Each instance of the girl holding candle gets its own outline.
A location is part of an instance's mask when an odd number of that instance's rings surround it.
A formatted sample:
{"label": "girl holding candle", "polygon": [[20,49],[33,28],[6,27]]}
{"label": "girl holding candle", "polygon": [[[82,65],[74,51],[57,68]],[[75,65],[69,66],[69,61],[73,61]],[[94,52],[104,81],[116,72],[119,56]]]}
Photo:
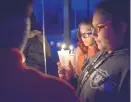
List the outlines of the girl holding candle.
{"label": "girl holding candle", "polygon": [[90,20],[84,20],[79,24],[78,29],[77,37],[79,41],[78,46],[76,49],[76,57],[77,63],[76,67],[77,66],[76,70],[76,74],[78,74],[79,76],[80,73],[85,59],[87,59],[93,56],[99,51],[97,47],[97,45],[93,37],[91,35],[90,37],[92,26]]}
{"label": "girl holding candle", "polygon": [[[83,66],[85,60],[88,59],[93,56],[99,51],[97,47],[97,45],[94,39],[91,35],[92,26],[90,20],[86,19],[84,20],[79,24],[78,28],[77,37],[79,41],[78,46],[75,50],[76,56],[76,65],[73,66],[76,66],[74,69],[72,64],[72,69],[69,69],[66,71],[71,72],[73,72],[69,74],[71,74],[76,76],[76,77],[80,75],[78,74],[80,74],[82,70],[82,66]],[[59,67],[58,70],[59,77],[63,79],[63,75],[67,74],[65,73],[65,69],[61,69],[61,67]],[[67,75],[66,79],[64,76],[65,81],[66,80],[71,79],[67,77],[69,76]],[[59,66],[62,64],[59,62],[56,64]],[[73,71],[70,71],[71,70]]]}

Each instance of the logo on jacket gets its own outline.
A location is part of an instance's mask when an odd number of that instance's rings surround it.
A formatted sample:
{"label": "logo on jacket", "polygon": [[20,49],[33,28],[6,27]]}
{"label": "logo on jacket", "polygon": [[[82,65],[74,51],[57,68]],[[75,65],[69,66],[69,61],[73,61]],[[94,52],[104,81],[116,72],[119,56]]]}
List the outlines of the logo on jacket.
{"label": "logo on jacket", "polygon": [[102,86],[103,86],[104,82],[107,80],[109,75],[108,75],[107,71],[106,71],[99,69],[97,70],[91,75],[90,80],[90,86],[93,88],[98,88]]}

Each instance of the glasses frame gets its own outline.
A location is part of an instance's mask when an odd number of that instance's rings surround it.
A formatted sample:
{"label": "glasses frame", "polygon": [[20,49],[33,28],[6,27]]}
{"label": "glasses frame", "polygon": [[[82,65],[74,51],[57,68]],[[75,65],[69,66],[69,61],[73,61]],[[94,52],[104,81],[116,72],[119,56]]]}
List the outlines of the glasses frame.
{"label": "glasses frame", "polygon": [[[92,34],[96,34],[99,33],[101,30],[108,26],[109,24],[113,23],[111,21],[108,21],[107,23],[104,23],[102,24],[102,23],[97,24],[97,26],[96,26],[97,28],[94,27],[92,28]],[[101,25],[100,24],[101,24]],[[100,25],[100,26],[99,26]]]}
{"label": "glasses frame", "polygon": [[89,37],[92,33],[92,27],[91,30],[86,33],[80,34],[82,33],[79,34],[81,38],[84,38],[85,39]]}

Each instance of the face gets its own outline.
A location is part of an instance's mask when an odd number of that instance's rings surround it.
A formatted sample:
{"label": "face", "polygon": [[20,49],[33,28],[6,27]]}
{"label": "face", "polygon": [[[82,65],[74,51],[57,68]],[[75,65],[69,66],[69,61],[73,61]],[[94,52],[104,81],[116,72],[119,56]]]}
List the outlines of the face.
{"label": "face", "polygon": [[95,12],[94,16],[93,17],[93,22],[92,22],[94,27],[97,32],[94,32],[93,35],[95,39],[99,49],[102,50],[107,50],[114,49],[116,45],[117,37],[115,33],[116,33],[113,28],[111,20],[107,20],[105,16],[98,12]]}
{"label": "face", "polygon": [[85,46],[90,46],[95,44],[95,41],[93,37],[87,34],[88,33],[91,31],[91,27],[93,27],[91,25],[83,24],[81,24],[80,27],[80,33],[81,35],[85,35],[85,37],[81,36],[81,38]]}

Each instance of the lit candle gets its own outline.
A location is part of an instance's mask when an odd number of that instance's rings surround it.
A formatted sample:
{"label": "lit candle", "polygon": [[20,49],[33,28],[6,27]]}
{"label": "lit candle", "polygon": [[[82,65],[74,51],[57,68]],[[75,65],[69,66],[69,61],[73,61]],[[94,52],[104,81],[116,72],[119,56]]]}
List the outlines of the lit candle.
{"label": "lit candle", "polygon": [[64,51],[64,49],[66,46],[66,44],[62,44],[61,49],[61,51]]}
{"label": "lit candle", "polygon": [[73,54],[74,53],[74,49],[73,45],[70,45],[69,48],[70,49],[69,54]]}

